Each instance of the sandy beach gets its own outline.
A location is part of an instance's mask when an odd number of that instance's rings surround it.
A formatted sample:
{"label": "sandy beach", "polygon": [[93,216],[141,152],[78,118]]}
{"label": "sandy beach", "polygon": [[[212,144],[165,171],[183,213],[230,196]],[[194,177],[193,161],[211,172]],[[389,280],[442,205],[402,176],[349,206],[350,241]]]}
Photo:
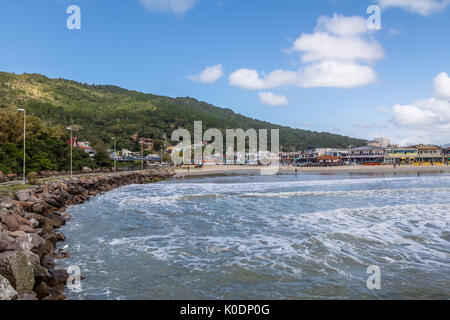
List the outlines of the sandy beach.
{"label": "sandy beach", "polygon": [[[415,174],[417,175],[429,173],[450,173],[450,166],[415,166],[407,165],[395,167],[391,165],[381,166],[362,166],[357,165],[353,166],[327,167],[305,167],[281,166],[279,170],[280,174],[296,173],[300,174],[305,173],[339,174],[341,173],[352,174],[387,174],[391,175],[402,174]],[[228,175],[243,174],[257,174],[264,167],[231,165],[218,165],[216,166],[206,166],[202,168],[181,168],[175,170],[177,178],[178,177],[214,175],[220,175],[224,174]]]}

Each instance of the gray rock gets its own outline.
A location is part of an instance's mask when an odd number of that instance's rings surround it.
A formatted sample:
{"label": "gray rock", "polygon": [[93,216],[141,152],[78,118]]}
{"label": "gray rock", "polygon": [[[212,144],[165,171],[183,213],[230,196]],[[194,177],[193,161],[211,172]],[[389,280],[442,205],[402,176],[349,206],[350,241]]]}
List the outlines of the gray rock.
{"label": "gray rock", "polygon": [[20,190],[16,192],[16,198],[20,201],[24,201],[22,202],[28,201],[31,197],[31,192],[28,190]]}
{"label": "gray rock", "polygon": [[7,278],[6,278],[1,275],[0,276],[0,300],[16,300],[18,295],[17,293],[11,285]]}
{"label": "gray rock", "polygon": [[38,283],[42,281],[46,281],[50,279],[50,275],[47,269],[44,268],[41,264],[41,262],[39,256],[29,251],[23,251],[26,255],[32,266],[33,272],[35,279],[36,283]]}
{"label": "gray rock", "polygon": [[39,225],[39,220],[38,222],[35,218],[31,218],[30,221],[30,223],[34,226],[32,227],[37,228]]}
{"label": "gray rock", "polygon": [[4,276],[9,282],[12,286],[19,294],[26,293],[31,293],[35,284],[34,274],[33,272],[32,265],[23,251],[12,251],[0,253],[0,274]]}

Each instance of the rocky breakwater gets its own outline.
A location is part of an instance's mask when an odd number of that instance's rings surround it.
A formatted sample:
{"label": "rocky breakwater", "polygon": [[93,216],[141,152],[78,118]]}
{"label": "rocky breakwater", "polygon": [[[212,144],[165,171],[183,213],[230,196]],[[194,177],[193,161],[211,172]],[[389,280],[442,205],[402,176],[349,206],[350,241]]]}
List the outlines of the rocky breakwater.
{"label": "rocky breakwater", "polygon": [[172,177],[174,172],[168,171],[148,171],[136,173],[128,173],[106,176],[93,176],[82,178],[64,179],[43,184],[29,189],[17,191],[14,199],[4,199],[0,204],[0,300],[36,300],[40,299],[53,300],[65,299],[64,290],[69,274],[64,270],[56,270],[55,265],[55,259],[68,257],[69,253],[65,250],[56,250],[57,242],[64,241],[66,236],[57,230],[72,218],[65,211],[67,206],[80,204],[88,200],[92,196],[129,184],[142,184],[156,182]]}

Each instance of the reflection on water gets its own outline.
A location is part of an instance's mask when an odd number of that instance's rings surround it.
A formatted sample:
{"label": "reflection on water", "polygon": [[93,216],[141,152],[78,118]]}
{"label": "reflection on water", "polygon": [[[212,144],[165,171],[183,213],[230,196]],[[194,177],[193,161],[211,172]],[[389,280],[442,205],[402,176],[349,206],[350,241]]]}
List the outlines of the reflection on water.
{"label": "reflection on water", "polygon": [[[440,175],[379,177],[340,175],[328,176],[309,174],[266,177],[249,175],[196,178],[168,181],[156,184],[127,186],[94,198],[85,204],[68,209],[75,219],[63,228],[72,257],[58,262],[60,266],[79,265],[85,279],[79,292],[67,292],[69,299],[251,299],[408,298],[450,298],[450,175]],[[370,264],[381,266],[382,290],[367,290],[367,268]]]}

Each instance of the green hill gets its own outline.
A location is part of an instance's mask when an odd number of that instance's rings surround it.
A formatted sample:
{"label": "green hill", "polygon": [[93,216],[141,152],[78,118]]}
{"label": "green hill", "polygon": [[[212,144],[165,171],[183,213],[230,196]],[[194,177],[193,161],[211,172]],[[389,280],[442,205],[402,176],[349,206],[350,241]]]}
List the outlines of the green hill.
{"label": "green hill", "polygon": [[51,79],[42,75],[34,74],[26,74],[18,75],[4,72],[0,72],[0,106],[4,108],[21,107],[26,108],[27,112],[40,118],[47,124],[65,126],[75,124],[83,127],[77,134],[79,138],[89,140],[95,145],[109,144],[112,136],[117,137],[121,146],[133,148],[131,135],[135,133],[142,137],[159,138],[165,133],[169,138],[173,130],[182,126],[192,131],[194,120],[202,120],[204,128],[218,128],[222,130],[229,128],[255,129],[266,128],[280,128],[280,142],[284,150],[295,150],[313,147],[346,147],[350,145],[358,146],[364,145],[366,141],[324,132],[315,132],[280,126],[246,117],[235,113],[230,109],[219,108],[192,98],[172,98],[133,91],[114,86],[98,85],[90,85],[62,79]]}

